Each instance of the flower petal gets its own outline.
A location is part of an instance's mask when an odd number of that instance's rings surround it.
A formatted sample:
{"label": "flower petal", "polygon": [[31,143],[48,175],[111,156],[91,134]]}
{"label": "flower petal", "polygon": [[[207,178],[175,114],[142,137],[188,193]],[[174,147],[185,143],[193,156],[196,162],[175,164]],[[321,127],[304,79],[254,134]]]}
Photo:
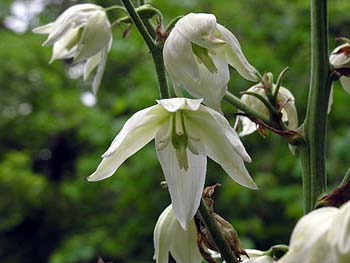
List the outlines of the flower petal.
{"label": "flower petal", "polygon": [[77,63],[85,60],[93,56],[99,52],[107,46],[111,39],[112,35],[111,26],[106,14],[104,11],[97,11],[90,15],[79,42],[78,47],[77,53],[76,53],[73,61]]}
{"label": "flower petal", "polygon": [[227,44],[218,49],[224,49],[224,53],[226,54],[226,59],[229,64],[237,70],[239,74],[248,80],[254,81],[258,80],[256,73],[257,71],[247,60],[243,53],[240,45],[236,37],[232,33],[232,32],[227,29],[223,26],[217,23],[216,28],[220,33],[223,39]]}
{"label": "flower petal", "polygon": [[293,130],[297,129],[298,125],[298,118],[297,111],[295,105],[295,99],[292,93],[287,89],[283,87],[280,87],[279,93],[277,97],[277,100],[280,105],[284,105],[283,110],[285,111],[285,115],[282,117],[286,116],[285,120],[283,117],[283,121],[289,120],[288,121],[288,128]]}
{"label": "flower petal", "polygon": [[[99,53],[97,54],[100,54],[100,58],[96,74],[95,74],[92,85],[92,89],[94,94],[96,95],[102,80],[103,75],[104,73],[107,60],[107,54],[108,50],[106,48]],[[84,76],[85,78],[85,75]]]}
{"label": "flower petal", "polygon": [[[189,168],[187,170],[179,168],[179,163],[177,158],[176,151],[171,142],[170,141],[165,148],[157,152],[158,157],[165,177],[167,182],[172,202],[174,212],[179,222],[183,229],[187,230],[189,222],[196,213],[199,206],[202,193],[204,187],[206,171],[206,156],[200,151],[199,155],[194,155],[187,147],[186,151]],[[156,135],[156,146],[159,142],[159,139]],[[200,144],[195,146],[200,149]]]}
{"label": "flower petal", "polygon": [[154,230],[154,235],[153,237],[155,253],[154,258],[156,261],[158,263],[168,262],[169,258],[169,253],[172,240],[172,236],[176,233],[173,227],[177,221],[175,217],[170,215],[173,214],[172,206],[170,204],[161,214],[159,217]]}
{"label": "flower petal", "polygon": [[156,105],[140,111],[136,113],[127,121],[122,129],[116,137],[109,148],[103,156],[103,160],[102,161],[93,174],[88,177],[88,181],[96,181],[104,179],[111,176],[119,167],[124,161],[153,139],[160,128],[166,121],[168,114],[160,106]]}
{"label": "flower petal", "polygon": [[194,58],[192,51],[191,42],[183,37],[177,30],[173,29],[170,33],[164,45],[163,53],[165,66],[170,76],[177,84],[181,83],[194,82],[199,82],[200,78],[197,64]]}
{"label": "flower petal", "polygon": [[350,77],[344,76],[343,75],[340,79],[341,84],[344,90],[349,94],[350,94]]}
{"label": "flower petal", "polygon": [[226,172],[233,179],[238,183],[248,188],[257,189],[256,185],[250,176],[244,164],[243,159],[250,160],[249,156],[246,152],[244,147],[235,131],[232,128],[224,117],[217,112],[207,107],[202,106],[199,111],[194,113],[190,112],[186,112],[186,117],[188,118],[187,127],[187,133],[193,133],[193,136],[199,138],[204,147],[206,152],[209,157],[220,165]]}
{"label": "flower petal", "polygon": [[171,205],[169,205],[162,213],[159,218],[155,227],[154,234],[154,241],[155,253],[154,258],[157,263],[167,263],[169,258],[169,250],[175,261],[181,263],[199,263],[202,261],[202,257],[199,252],[196,241],[197,231],[193,220],[190,221],[189,226],[187,231],[184,231],[181,226],[178,222],[175,216]]}
{"label": "flower petal", "polygon": [[241,116],[237,117],[237,122],[239,122],[240,121],[242,125],[242,129],[239,133],[239,136],[243,137],[244,136],[248,135],[256,131],[257,129],[257,125],[247,117],[243,116]]}
{"label": "flower petal", "polygon": [[177,98],[170,98],[172,99],[167,99],[157,100],[157,103],[163,107],[163,108],[169,112],[175,112],[179,110],[184,110],[197,111],[201,105],[202,99],[197,99]]}
{"label": "flower petal", "polygon": [[32,30],[33,33],[40,34],[50,34],[54,28],[55,26],[55,22],[51,22],[51,23],[41,26],[37,27]]}
{"label": "flower petal", "polygon": [[290,242],[289,251],[277,262],[284,263],[289,263],[302,262],[306,263],[317,262],[323,263],[330,262],[338,262],[329,258],[329,248],[324,247],[326,236],[334,217],[339,209],[332,207],[327,207],[315,210],[300,219],[293,231]]}

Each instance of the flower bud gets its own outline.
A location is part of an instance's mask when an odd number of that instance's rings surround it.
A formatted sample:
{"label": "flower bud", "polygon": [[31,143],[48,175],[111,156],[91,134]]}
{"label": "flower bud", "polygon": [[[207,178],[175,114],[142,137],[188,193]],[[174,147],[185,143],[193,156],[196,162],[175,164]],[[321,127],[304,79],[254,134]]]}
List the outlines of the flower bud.
{"label": "flower bud", "polygon": [[[276,98],[276,102],[277,106],[281,107],[282,119],[283,122],[288,122],[288,128],[291,130],[295,130],[298,126],[298,120],[296,108],[294,102],[294,97],[292,93],[287,89],[281,86],[279,90],[278,94]],[[262,113],[268,118],[270,114],[268,108],[264,104],[264,103],[254,96],[248,94],[244,94],[241,99],[242,102],[250,107],[256,111]],[[243,123],[242,124],[242,129],[239,135],[242,136],[248,135],[252,133],[257,130],[258,126],[247,117],[239,116],[237,119],[236,126],[239,126],[239,122]],[[247,90],[249,92],[253,92],[267,99],[265,91],[261,83],[255,85]],[[273,89],[276,87],[273,85]]]}

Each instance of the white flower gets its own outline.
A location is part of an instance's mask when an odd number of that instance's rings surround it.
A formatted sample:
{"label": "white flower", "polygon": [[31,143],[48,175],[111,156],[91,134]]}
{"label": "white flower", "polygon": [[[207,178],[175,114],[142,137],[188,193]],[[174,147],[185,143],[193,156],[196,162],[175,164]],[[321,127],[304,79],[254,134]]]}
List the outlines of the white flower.
{"label": "white flower", "polygon": [[57,59],[73,59],[73,63],[82,63],[84,67],[83,73],[84,81],[88,79],[93,70],[97,67],[97,72],[94,78],[92,86],[95,94],[98,89],[104,72],[108,51],[110,50],[112,42],[112,35],[111,26],[104,9],[100,6],[92,4],[79,4],[69,8],[64,12],[53,22],[43,26],[33,29],[33,33],[45,34],[49,34],[48,38],[43,44],[43,46],[49,45],[53,45],[53,54],[50,63]]}
{"label": "white flower", "polygon": [[203,98],[206,105],[220,111],[220,107],[221,101],[227,89],[227,84],[229,80],[229,71],[228,64],[233,67],[245,78],[252,81],[257,81],[256,69],[249,64],[243,53],[239,43],[235,36],[227,29],[216,22],[216,17],[211,14],[198,14],[190,13],[179,20],[169,35],[165,43],[163,50],[165,66],[173,82],[175,91],[178,96],[182,96],[178,87],[182,84],[187,91],[194,97],[199,98]]}
{"label": "white flower", "polygon": [[[283,106],[282,113],[282,121],[288,122],[288,129],[295,130],[298,126],[298,120],[296,108],[294,102],[294,97],[292,93],[287,89],[283,87],[280,87],[279,92],[277,96],[277,105]],[[244,94],[241,99],[242,102],[250,107],[256,111],[265,114],[267,118],[269,116],[269,112],[266,106],[257,98],[251,95]],[[247,117],[241,116],[237,118],[237,126],[241,120],[242,125],[242,129],[239,135],[241,136],[245,136],[250,134],[257,130],[257,125]],[[248,89],[247,91],[256,93],[266,98],[266,95],[261,83],[260,83]]]}
{"label": "white flower", "polygon": [[197,246],[197,232],[195,224],[193,218],[189,223],[187,231],[184,230],[178,222],[175,216],[171,204],[162,212],[156,224],[154,231],[154,245],[155,253],[154,258],[157,263],[169,263],[169,251],[177,263],[202,263],[202,257]]}
{"label": "white flower", "polygon": [[290,242],[289,251],[277,262],[282,263],[293,263],[297,262],[310,263],[341,263],[350,262],[350,201],[339,208],[328,207],[317,209],[302,217],[297,224],[293,231]]}
{"label": "white flower", "polygon": [[244,161],[250,161],[250,158],[236,133],[221,114],[201,104],[201,99],[172,98],[159,100],[157,105],[139,111],[128,120],[107,151],[103,156],[103,160],[96,170],[87,180],[92,181],[97,181],[111,176],[123,162],[154,138],[158,157],[162,167],[168,186],[175,214],[182,227],[186,230],[188,224],[198,209],[205,181],[207,156],[218,163],[235,181],[244,186],[255,189],[255,185],[244,165]]}
{"label": "white flower", "polygon": [[[348,43],[344,43],[333,50],[330,56],[330,63],[335,69],[348,68],[350,72],[350,44]],[[344,75],[340,77],[340,81],[342,85],[342,86],[347,93],[350,93],[350,77],[348,76],[344,76]],[[331,95],[332,97],[332,91],[331,93],[330,97]]]}

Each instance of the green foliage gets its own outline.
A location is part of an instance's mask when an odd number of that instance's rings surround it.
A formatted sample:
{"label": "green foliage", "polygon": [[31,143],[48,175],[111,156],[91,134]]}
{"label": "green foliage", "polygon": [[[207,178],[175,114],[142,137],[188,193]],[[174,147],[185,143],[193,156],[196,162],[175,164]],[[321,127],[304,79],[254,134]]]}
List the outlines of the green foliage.
{"label": "green foliage", "polygon": [[[55,62],[48,66],[51,50],[47,47],[41,47],[44,37],[27,33],[18,35],[2,27],[0,31],[0,190],[2,194],[0,201],[0,262],[96,262],[98,257],[116,262],[151,262],[153,254],[153,228],[160,213],[170,202],[168,193],[158,185],[164,179],[152,143],[129,159],[114,176],[104,181],[92,183],[86,181],[86,177],[93,172],[100,161],[100,157],[128,118],[136,111],[154,104],[159,95],[151,57],[134,27],[126,38],[121,38],[126,26],[121,25],[114,28],[114,43],[108,58],[107,67],[98,96],[98,103],[93,107],[85,107],[80,99],[81,94],[91,88],[80,80],[72,80],[67,77],[67,69],[63,62]],[[287,143],[277,135],[269,134],[265,140],[257,133],[242,139],[253,160],[247,167],[260,189],[254,192],[236,184],[214,162],[209,162],[207,185],[218,182],[223,185],[215,193],[215,210],[233,224],[246,247],[265,249],[276,243],[287,243],[293,226],[302,213],[301,178],[300,164],[289,151]],[[156,0],[151,3],[163,12],[166,24],[175,16],[191,12],[210,12],[216,14],[218,21],[234,32],[250,62],[262,72],[270,71],[276,76],[286,65],[291,69],[282,83],[294,93],[301,121],[305,113],[308,89],[309,59],[310,55],[308,1],[223,1],[162,1]],[[329,119],[328,170],[330,186],[336,186],[349,166],[349,119],[346,114],[348,97],[339,85],[334,85],[334,105]],[[330,2],[330,46],[335,47],[334,37],[349,36],[349,16],[350,4],[344,0]],[[229,88],[235,95],[252,85],[233,71]],[[41,23],[49,22],[57,16],[65,6],[51,4],[40,16]],[[229,119],[233,124],[235,109],[223,102],[223,107]],[[0,8],[2,19],[9,12],[8,1],[4,1],[5,9]],[[103,6],[113,5],[115,1],[98,1]]]}

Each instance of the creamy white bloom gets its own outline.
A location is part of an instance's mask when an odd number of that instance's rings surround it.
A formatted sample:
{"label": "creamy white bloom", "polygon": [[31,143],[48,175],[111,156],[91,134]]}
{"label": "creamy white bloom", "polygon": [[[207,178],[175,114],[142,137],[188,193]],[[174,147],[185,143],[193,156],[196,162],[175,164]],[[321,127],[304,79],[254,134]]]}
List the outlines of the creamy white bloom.
{"label": "creamy white bloom", "polygon": [[[277,105],[283,106],[282,113],[282,121],[288,122],[288,129],[295,130],[298,126],[298,118],[296,109],[294,101],[295,101],[293,94],[287,89],[281,86],[279,92],[277,96]],[[269,116],[269,112],[266,106],[257,98],[251,95],[244,94],[241,99],[242,102],[258,112],[262,113],[268,117]],[[239,116],[237,119],[236,127],[241,121],[242,127],[242,131],[238,134],[241,136],[245,136],[250,134],[257,130],[257,125],[247,117]],[[260,83],[248,89],[247,91],[256,93],[266,98],[267,98],[264,89]]]}
{"label": "creamy white bloom", "polygon": [[163,54],[164,58],[165,66],[173,82],[174,88],[177,95],[182,96],[179,87],[182,84],[187,91],[194,97],[199,98],[203,98],[206,105],[220,111],[220,105],[223,97],[227,89],[227,84],[230,78],[228,64],[236,69],[238,73],[248,80],[257,81],[256,69],[249,64],[242,51],[240,44],[234,35],[222,25],[218,24],[214,15],[201,13],[197,14],[191,13],[182,18],[178,21],[165,42]]}
{"label": "creamy white bloom", "polygon": [[[344,43],[333,50],[330,56],[330,64],[336,69],[345,68],[349,68],[350,70],[350,44],[348,43]],[[340,79],[342,86],[347,93],[350,93],[350,77],[346,76],[341,76]]]}
{"label": "creamy white bloom", "polygon": [[111,176],[123,162],[154,138],[158,157],[167,182],[175,214],[182,227],[186,230],[188,224],[198,209],[205,181],[207,156],[219,164],[235,181],[244,186],[255,189],[255,185],[244,165],[244,161],[250,161],[250,158],[236,133],[225,118],[218,112],[201,104],[201,99],[172,98],[159,100],[157,105],[142,110],[134,114],[125,124],[110,146],[97,169],[87,180],[92,181],[97,181]]}
{"label": "creamy white bloom", "polygon": [[289,251],[277,262],[282,263],[293,263],[297,262],[310,263],[335,263],[350,262],[350,201],[339,208],[328,207],[317,209],[302,217],[297,224],[293,231],[290,242]]}
{"label": "creamy white bloom", "polygon": [[169,252],[176,261],[178,263],[202,263],[202,257],[197,246],[196,239],[197,241],[197,232],[195,224],[193,218],[189,223],[187,231],[184,230],[178,222],[175,216],[171,204],[162,212],[156,224],[154,231],[154,247],[155,251],[154,258],[157,263],[169,263]]}
{"label": "creamy white bloom", "polygon": [[43,46],[49,45],[53,45],[53,51],[50,63],[57,59],[73,59],[73,63],[82,63],[84,68],[82,73],[84,80],[88,79],[93,70],[97,67],[97,71],[94,77],[92,86],[95,94],[98,89],[104,72],[108,51],[110,50],[112,42],[112,35],[111,26],[105,11],[101,6],[90,4],[79,4],[69,8],[64,12],[53,22],[43,26],[33,29],[33,33],[48,34],[48,38],[43,44]]}

